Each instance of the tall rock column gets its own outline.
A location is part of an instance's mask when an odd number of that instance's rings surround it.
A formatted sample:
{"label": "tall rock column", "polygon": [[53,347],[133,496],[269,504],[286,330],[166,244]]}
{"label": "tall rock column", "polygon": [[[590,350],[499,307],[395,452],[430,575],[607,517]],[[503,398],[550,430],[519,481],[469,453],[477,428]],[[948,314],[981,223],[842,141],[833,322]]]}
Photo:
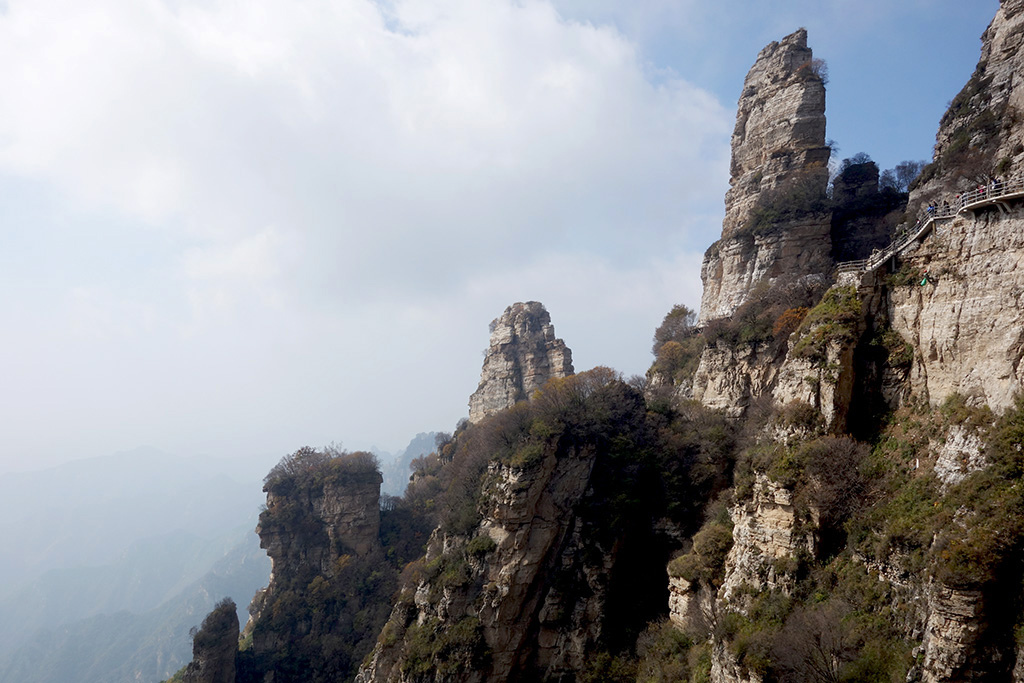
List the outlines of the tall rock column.
{"label": "tall rock column", "polygon": [[510,407],[520,400],[526,399],[549,379],[565,377],[573,374],[571,352],[562,339],[556,338],[549,314],[540,302],[527,302],[510,305],[502,315],[491,323],[490,345],[484,360],[479,387],[469,399],[469,421],[477,422],[487,416]]}
{"label": "tall rock column", "polygon": [[825,199],[830,149],[825,144],[825,93],[822,64],[814,59],[803,29],[763,48],[747,76],[739,103],[735,130],[733,134],[730,188],[726,195],[726,211],[721,239],[707,250],[702,268],[703,292],[700,322],[728,316],[747,300],[752,289],[759,283],[774,284],[798,274],[823,278],[831,266],[830,214]]}

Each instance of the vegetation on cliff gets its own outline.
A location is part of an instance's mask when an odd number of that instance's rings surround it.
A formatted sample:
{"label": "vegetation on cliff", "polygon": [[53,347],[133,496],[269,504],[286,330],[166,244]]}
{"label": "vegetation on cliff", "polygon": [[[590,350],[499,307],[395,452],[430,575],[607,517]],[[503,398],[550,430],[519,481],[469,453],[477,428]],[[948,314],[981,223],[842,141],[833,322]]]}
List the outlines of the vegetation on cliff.
{"label": "vegetation on cliff", "polygon": [[[375,457],[368,453],[350,453],[331,447],[319,450],[306,447],[286,457],[266,475],[265,483],[269,504],[261,515],[259,528],[264,544],[276,544],[269,552],[275,559],[274,583],[252,603],[256,613],[242,642],[237,679],[239,683],[262,681],[271,672],[275,681],[311,683],[352,679],[390,613],[390,602],[405,563],[421,554],[432,523],[418,518],[403,500],[388,499],[383,511],[376,508],[381,477]],[[351,495],[364,496],[371,510],[353,510],[347,517],[337,501]],[[325,521],[340,516],[353,526],[347,537]],[[360,525],[359,518],[363,513],[379,518],[379,524]],[[378,536],[373,539],[358,538],[364,526]]]}

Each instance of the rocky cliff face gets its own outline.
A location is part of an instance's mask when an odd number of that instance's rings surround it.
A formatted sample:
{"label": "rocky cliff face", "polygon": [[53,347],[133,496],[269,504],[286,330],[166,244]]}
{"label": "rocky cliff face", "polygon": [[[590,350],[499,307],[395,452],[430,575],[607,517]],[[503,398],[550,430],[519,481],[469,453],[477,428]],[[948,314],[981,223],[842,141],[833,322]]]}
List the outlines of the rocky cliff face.
{"label": "rocky cliff face", "polygon": [[[707,250],[702,267],[703,294],[699,321],[710,333],[695,374],[684,393],[710,407],[724,409],[737,418],[758,397],[772,394],[786,347],[763,342],[768,335],[756,328],[770,328],[785,308],[811,305],[828,286],[833,266],[832,209],[826,197],[829,151],[825,144],[825,91],[820,64],[807,46],[807,33],[802,29],[763,49],[747,76],[740,99],[732,145],[732,168],[721,239]],[[848,222],[857,214],[851,185]],[[734,328],[725,335],[713,331],[724,326]],[[771,314],[771,320],[751,322]],[[844,244],[850,241],[840,229]]]}
{"label": "rocky cliff face", "polygon": [[[743,212],[758,217],[759,207],[771,205],[771,191],[745,196],[737,180],[748,166],[735,162],[723,238],[706,255],[701,334],[706,341],[692,382],[691,397],[749,422],[755,399],[766,396],[774,406],[753,447],[740,456],[737,476],[730,510],[731,546],[713,571],[669,576],[671,621],[695,638],[707,637],[710,680],[725,682],[762,680],[766,674],[799,681],[814,654],[802,648],[808,637],[838,643],[846,636],[826,624],[874,613],[879,641],[896,638],[909,645],[888,664],[912,681],[1008,680],[1023,669],[1018,648],[1004,626],[1020,620],[1017,554],[987,546],[982,537],[1017,538],[1017,523],[1007,518],[982,531],[977,522],[1004,486],[1017,486],[994,453],[1020,452],[1020,434],[1000,452],[1002,423],[1021,419],[1016,397],[1024,387],[1024,202],[1013,197],[935,223],[937,229],[873,273],[844,273],[817,305],[788,311],[770,310],[772,299],[749,287],[760,280],[769,293],[784,283],[754,266],[767,252],[754,234],[743,248]],[[932,162],[910,192],[911,213],[929,204],[955,204],[957,194],[1024,177],[1024,132],[1019,125],[1024,94],[1015,77],[1024,65],[1024,2],[1005,0],[985,35],[978,69],[943,118]],[[900,202],[879,190],[876,166],[850,165],[833,188],[830,244],[835,260],[858,259],[887,244]],[[855,493],[868,482],[845,478],[826,464],[849,457],[849,466],[865,457],[890,473],[869,477],[877,499]],[[819,434],[855,431],[873,440],[875,454],[850,456],[853,441],[830,441]],[[860,658],[834,650],[828,665],[836,675],[868,665],[866,640]],[[869,425],[881,411],[897,409],[891,426]],[[817,607],[795,596],[807,590],[820,590]],[[771,313],[760,317],[751,303],[758,296]],[[795,274],[820,274],[822,270],[795,263]],[[850,535],[835,526],[839,510]],[[828,492],[842,479],[840,499]],[[692,543],[700,547],[710,521]],[[769,45],[758,62],[781,48]],[[739,120],[748,122],[742,98]],[[779,107],[791,100],[782,92]],[[844,496],[854,507],[836,503]]]}
{"label": "rocky cliff face", "polygon": [[[379,505],[381,475],[374,471],[352,476],[327,477],[311,486],[276,486],[268,482],[266,510],[257,529],[262,545],[272,560],[272,575],[298,575],[311,571],[319,573],[328,570],[341,554],[348,553],[364,555],[380,548],[379,535],[380,514]],[[297,518],[303,521],[302,533],[288,522]]]}
{"label": "rocky cliff face", "polygon": [[235,603],[228,598],[215,607],[213,611],[207,616],[193,640],[193,660],[182,672],[182,683],[235,683],[238,646],[239,626]]}
{"label": "rocky cliff face", "polygon": [[[701,323],[732,314],[748,297],[750,291],[761,282],[771,283],[797,273],[807,276],[825,274],[831,265],[828,211],[823,204],[828,177],[829,150],[825,144],[825,90],[819,67],[807,45],[806,31],[801,30],[763,49],[745,81],[732,140],[732,167],[721,240],[707,251],[702,269],[704,288],[700,317]],[[790,201],[795,192],[802,198],[797,204]]]}
{"label": "rocky cliff face", "polygon": [[941,121],[936,141],[933,163],[922,175],[912,193],[912,206],[921,207],[933,201],[940,201],[957,192],[973,189],[995,177],[1008,178],[1024,171],[1024,132],[1019,124],[1024,106],[1024,96],[1018,78],[1024,63],[1021,45],[1024,38],[1024,4],[1019,0],[1001,0],[999,10],[982,37],[981,56],[973,75],[951,104]]}
{"label": "rocky cliff face", "polygon": [[[893,327],[913,343],[916,353],[911,378],[912,390],[937,404],[955,392],[971,397],[973,402],[1001,409],[1011,405],[1013,397],[1024,385],[1024,257],[1024,206],[1019,200],[960,213],[956,219],[940,223],[937,233],[902,258],[904,272],[914,275],[891,290],[890,308]],[[1017,77],[1024,65],[1024,1],[1006,0],[983,36],[982,54],[974,75],[944,116],[936,140],[935,157],[911,195],[911,206],[954,201],[956,193],[990,185],[993,179],[1003,182],[1024,176],[1024,129],[1019,125],[1024,99],[1024,87]],[[918,286],[926,271],[929,275],[927,286]]]}
{"label": "rocky cliff face", "polygon": [[[392,644],[379,643],[371,665],[362,672],[359,681],[413,680],[421,653],[415,648],[420,629],[430,628],[434,637],[460,637],[450,646],[465,648],[460,666],[442,664],[446,680],[506,681],[528,669],[543,672],[543,678],[557,678],[557,673],[583,669],[586,657],[599,635],[609,570],[615,555],[602,557],[595,563],[583,562],[582,522],[575,513],[588,484],[596,453],[588,450],[560,458],[548,454],[535,472],[496,463],[488,467],[488,484],[480,507],[486,511],[477,528],[465,536],[436,532],[427,549],[426,564],[446,567],[437,577],[425,577],[412,591],[412,603],[398,606],[386,628],[405,636]],[[558,589],[552,585],[553,574],[579,572],[592,589],[586,601],[567,604]],[[462,562],[466,576],[454,586],[444,576],[445,570]]]}
{"label": "rocky cliff face", "polygon": [[490,344],[484,360],[479,387],[470,398],[470,422],[476,422],[487,416],[510,407],[517,402],[528,398],[537,389],[550,379],[564,377],[573,374],[571,351],[561,339],[556,338],[549,314],[541,303],[537,302],[515,303],[491,323]]}
{"label": "rocky cliff face", "polygon": [[833,258],[838,262],[849,261],[867,258],[874,250],[888,247],[897,226],[902,219],[906,198],[893,187],[880,188],[878,166],[871,161],[849,165],[833,179],[831,236],[833,248]]}
{"label": "rocky cliff face", "polygon": [[661,437],[646,420],[643,397],[608,370],[599,368],[545,387],[534,398],[468,428],[456,436],[457,448],[449,465],[449,491],[473,490],[478,497],[471,507],[450,497],[444,503],[458,512],[443,514],[422,561],[408,569],[398,602],[358,680],[363,683],[391,681],[459,681],[574,680],[587,673],[596,681],[594,654],[617,646],[624,634],[641,628],[664,608],[667,590],[660,577],[678,526],[666,509],[664,487],[684,487],[670,497],[678,501],[698,477],[688,477],[683,454],[666,456],[680,472],[676,478],[656,474],[657,460],[646,450]]}
{"label": "rocky cliff face", "polygon": [[350,678],[372,643],[389,610],[387,603],[397,582],[397,572],[385,556],[380,539],[380,487],[382,479],[373,456],[368,453],[322,452],[306,447],[283,459],[266,478],[267,504],[256,530],[273,563],[269,586],[256,595],[249,609],[251,616],[244,632],[251,645],[244,653],[246,683],[319,683]]}
{"label": "rocky cliff face", "polygon": [[[573,376],[570,356],[540,303],[515,304],[495,321],[479,387],[470,400],[470,420],[421,463],[407,497],[406,519],[426,516],[434,526],[423,557],[388,575],[377,520],[379,474],[364,467],[354,472],[299,458],[268,479],[268,505],[259,533],[274,562],[274,580],[255,602],[252,656],[264,683],[352,680],[364,683],[542,680],[703,680],[726,683],[784,680],[894,680],[940,682],[1024,679],[1024,649],[1015,638],[1024,619],[1024,402],[1015,402],[1024,370],[1024,202],[1009,200],[958,216],[874,273],[848,269],[830,283],[832,258],[862,257],[879,246],[904,198],[882,197],[873,163],[847,167],[828,206],[819,202],[825,175],[823,84],[801,30],[762,51],[744,86],[733,144],[733,168],[722,240],[707,252],[702,325],[660,329],[657,366],[668,380],[648,384],[646,397],[606,368]],[[1024,154],[1013,113],[1021,95],[1014,80],[1024,43],[1024,0],[1006,0],[987,32],[978,72],[944,118],[933,163],[913,192],[911,203],[936,202],[946,190],[966,187],[983,161],[1013,172]],[[363,639],[339,659],[340,634],[357,631]],[[409,541],[416,558],[427,531]],[[663,635],[644,627],[660,618]]]}

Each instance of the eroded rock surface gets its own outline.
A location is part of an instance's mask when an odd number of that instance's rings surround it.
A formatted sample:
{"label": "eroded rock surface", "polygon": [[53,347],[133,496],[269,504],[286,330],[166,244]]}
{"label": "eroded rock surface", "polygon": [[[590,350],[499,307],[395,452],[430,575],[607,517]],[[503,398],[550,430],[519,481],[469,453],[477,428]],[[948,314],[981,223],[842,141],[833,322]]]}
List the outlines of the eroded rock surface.
{"label": "eroded rock surface", "polygon": [[[791,491],[758,472],[755,479],[752,498],[748,501],[738,503],[730,512],[733,522],[733,544],[725,561],[725,577],[719,596],[727,602],[734,601],[741,591],[752,589],[756,591],[776,589],[787,589],[792,577],[779,570],[778,561],[793,560],[801,550],[813,555],[814,543],[812,535],[800,531],[795,512]],[[743,609],[743,605],[736,604],[737,608]]]}
{"label": "eroded rock surface", "polygon": [[970,679],[966,671],[974,654],[983,616],[983,601],[980,591],[958,590],[938,585],[933,591],[928,604],[929,612],[924,638],[924,657],[922,681],[926,683],[943,683]]}
{"label": "eroded rock surface", "polygon": [[[702,272],[704,287],[700,316],[701,323],[732,314],[748,297],[752,288],[762,282],[770,282],[799,273],[805,275],[825,273],[831,265],[830,216],[822,203],[828,178],[827,164],[830,152],[825,143],[825,90],[819,67],[807,45],[807,33],[802,29],[764,48],[747,76],[739,103],[736,126],[733,134],[731,175],[721,240],[706,251]],[[770,225],[759,222],[758,213],[771,214]]]}
{"label": "eroded rock surface", "polygon": [[510,305],[502,315],[491,323],[490,344],[484,360],[479,387],[470,398],[469,421],[477,422],[487,416],[510,407],[519,401],[529,398],[532,393],[550,379],[573,375],[571,352],[562,339],[557,339],[547,311],[538,301]]}

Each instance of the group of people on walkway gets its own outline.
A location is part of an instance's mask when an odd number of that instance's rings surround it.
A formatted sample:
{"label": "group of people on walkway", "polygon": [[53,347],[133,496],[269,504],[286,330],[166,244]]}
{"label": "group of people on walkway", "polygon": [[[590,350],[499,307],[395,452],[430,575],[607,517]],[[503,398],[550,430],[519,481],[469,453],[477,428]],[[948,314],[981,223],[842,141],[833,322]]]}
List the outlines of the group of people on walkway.
{"label": "group of people on walkway", "polygon": [[995,177],[987,184],[979,184],[976,189],[956,194],[953,202],[946,201],[929,204],[918,222],[918,226],[930,218],[938,218],[954,215],[966,207],[977,203],[1020,192],[1024,192],[1024,174],[1019,173],[1009,179]]}
{"label": "group of people on walkway", "polygon": [[[929,204],[914,226],[908,230],[905,225],[895,234],[892,242],[884,249],[875,249],[870,256],[862,262],[850,261],[849,266],[859,265],[863,263],[872,264],[884,258],[888,258],[899,251],[915,235],[922,231],[930,220],[954,216],[965,208],[1009,195],[1024,194],[1024,170],[1009,178],[994,177],[986,184],[979,184],[976,189],[956,194],[952,203],[946,200]],[[922,281],[922,285],[929,281],[927,271]]]}

